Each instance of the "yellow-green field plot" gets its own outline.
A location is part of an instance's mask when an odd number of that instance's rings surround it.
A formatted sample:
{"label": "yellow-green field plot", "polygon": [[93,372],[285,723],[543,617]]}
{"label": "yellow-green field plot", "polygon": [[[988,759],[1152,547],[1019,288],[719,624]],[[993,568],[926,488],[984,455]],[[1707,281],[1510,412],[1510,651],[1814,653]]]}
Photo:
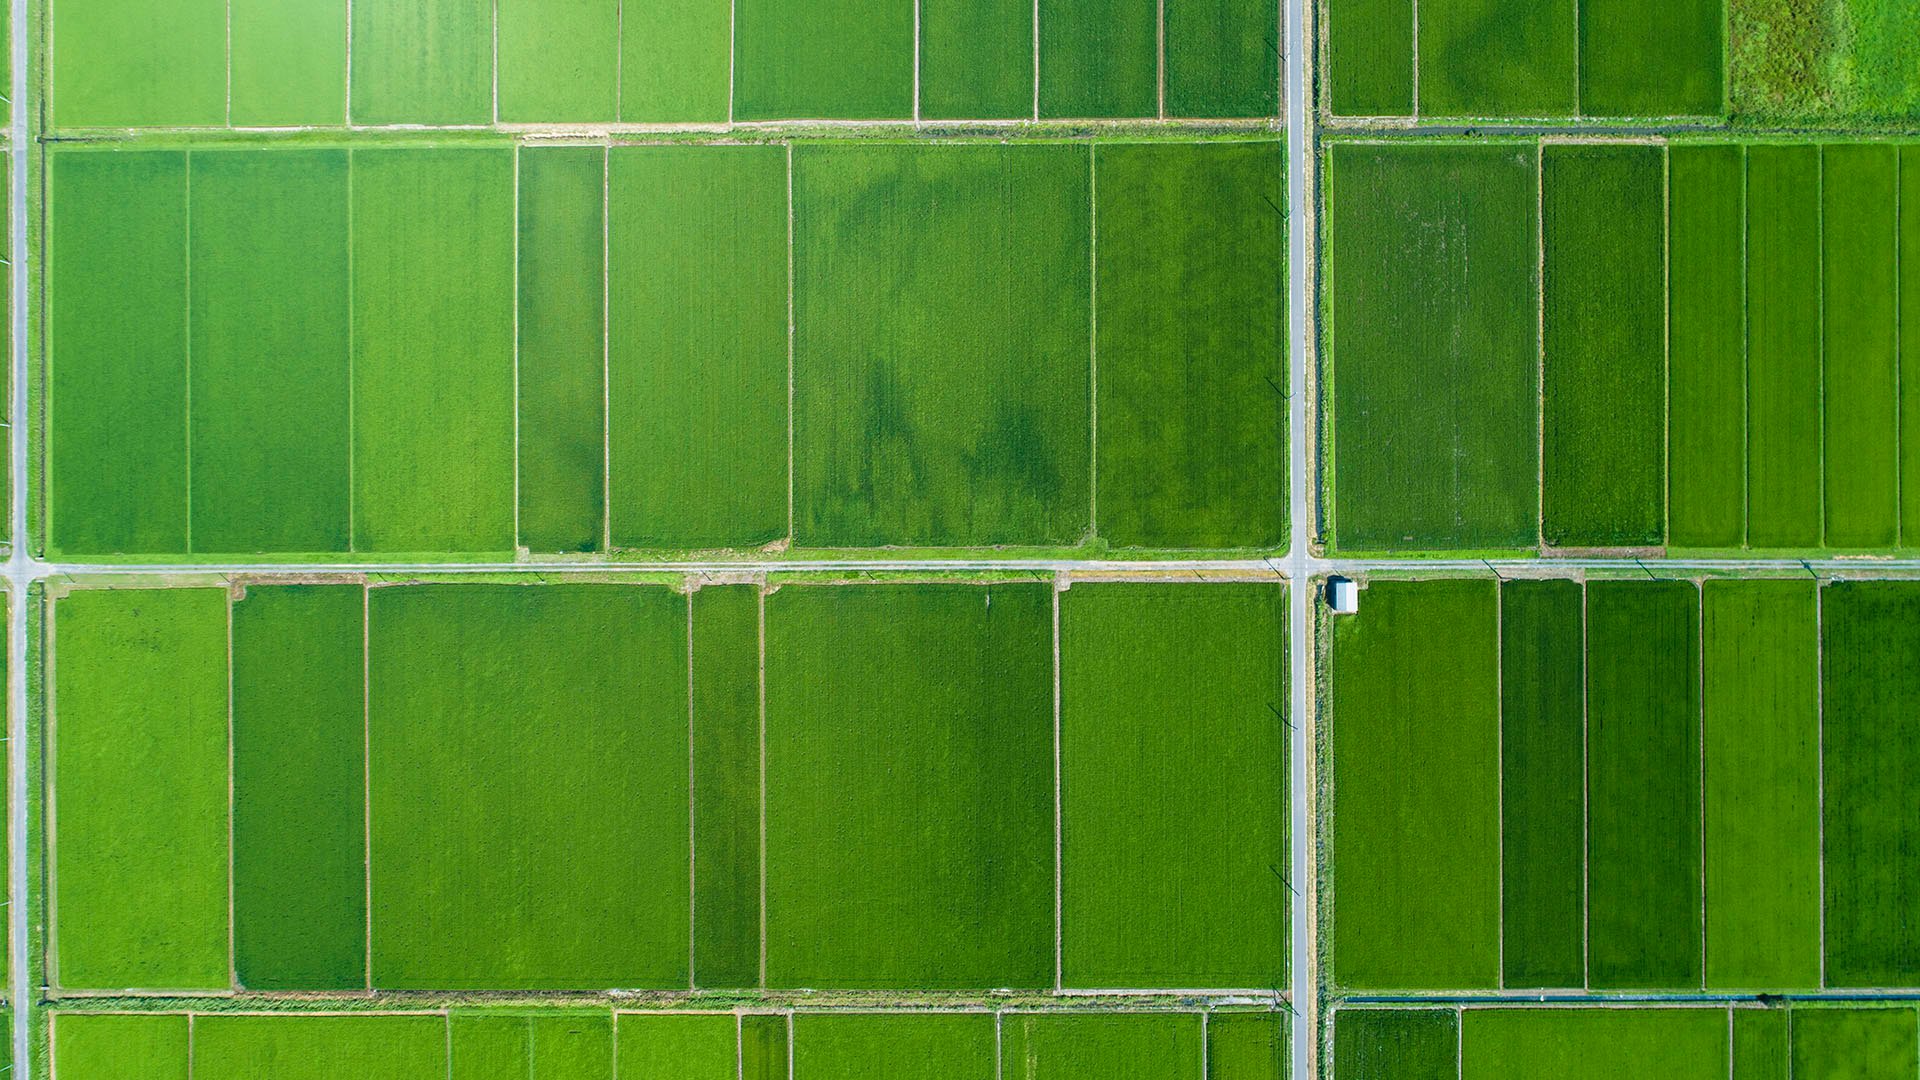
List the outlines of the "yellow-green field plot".
{"label": "yellow-green field plot", "polygon": [[1043,1011],[921,1010],[617,1011],[546,1006],[514,1010],[473,1008],[365,1013],[53,1012],[44,1015],[52,1068],[64,1080],[320,1080],[348,1076],[373,1080],[496,1080],[505,1076],[540,1080],[864,1080],[1093,1080],[1151,1067],[1146,1075],[1167,1080],[1282,1080],[1286,1075],[1284,1013],[1256,1007],[1093,1012],[1059,1009]]}
{"label": "yellow-green field plot", "polygon": [[512,557],[516,555],[910,547],[1272,551],[1285,543],[1284,191],[1281,144],[1266,140],[1177,143],[803,143],[562,146],[363,144],[333,147],[62,148],[52,154],[44,440],[37,520],[48,555],[76,559],[195,561]]}
{"label": "yellow-green field plot", "polygon": [[1908,581],[1533,579],[1437,578],[1376,581],[1362,590],[1358,614],[1332,617],[1329,696],[1331,981],[1338,993],[1493,992],[1748,994],[1908,987],[1920,980],[1902,917],[1911,829],[1890,800],[1913,766],[1907,744],[1920,644],[1908,626],[1920,589]]}
{"label": "yellow-green field plot", "polygon": [[223,587],[62,586],[45,602],[54,679],[47,702],[48,971],[56,991],[153,994],[418,991],[1167,989],[1269,991],[1287,982],[1285,588],[1277,582],[1108,583],[948,578],[860,583],[786,574],[767,586],[652,578],[543,584],[535,578],[371,584],[351,578],[253,579]]}

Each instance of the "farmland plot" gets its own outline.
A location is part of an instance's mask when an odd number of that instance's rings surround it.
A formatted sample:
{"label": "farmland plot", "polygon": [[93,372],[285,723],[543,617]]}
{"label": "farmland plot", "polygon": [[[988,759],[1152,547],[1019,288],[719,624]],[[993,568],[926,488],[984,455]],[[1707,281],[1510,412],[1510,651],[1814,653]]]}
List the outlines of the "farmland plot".
{"label": "farmland plot", "polygon": [[[533,554],[903,546],[1270,550],[1285,542],[1282,156],[1276,141],[1080,146],[1034,143],[570,146],[406,145],[387,141],[351,147],[62,148],[53,155],[41,523],[49,555],[83,558],[342,561],[373,556],[496,558]],[[1096,519],[1096,472],[1106,478],[1107,530]]]}
{"label": "farmland plot", "polygon": [[231,589],[78,587],[49,601],[58,678],[50,695],[51,970],[60,990],[225,991],[724,989],[1263,988],[1285,981],[1289,898],[1279,875],[1287,860],[1284,588],[1275,582],[1084,583],[1056,598],[1050,583],[953,580],[851,584],[794,575],[776,585],[707,584],[688,593],[656,582],[249,583]]}
{"label": "farmland plot", "polygon": [[[1359,614],[1334,619],[1330,671],[1332,979],[1338,993],[1507,990],[1772,992],[1915,986],[1909,816],[1903,809],[1912,774],[1916,586],[1903,580],[1819,583],[1803,580],[1515,580],[1377,580],[1363,591]],[[1492,936],[1441,954],[1484,920]],[[1499,654],[1481,658],[1474,643],[1497,627]],[[1499,821],[1499,840],[1481,839],[1481,821]],[[1474,700],[1457,691],[1468,680],[1485,687]],[[1497,886],[1499,902],[1472,899]]]}

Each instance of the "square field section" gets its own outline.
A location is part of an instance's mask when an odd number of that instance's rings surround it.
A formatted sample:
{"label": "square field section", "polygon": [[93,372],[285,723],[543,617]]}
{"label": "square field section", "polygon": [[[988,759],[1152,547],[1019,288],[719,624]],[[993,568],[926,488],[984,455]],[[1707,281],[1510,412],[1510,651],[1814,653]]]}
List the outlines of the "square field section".
{"label": "square field section", "polygon": [[54,676],[49,707],[50,974],[56,987],[75,990],[994,988],[1257,989],[1283,983],[1287,973],[1285,588],[1277,583],[1134,584],[943,581],[850,585],[797,577],[774,586],[710,585],[690,593],[661,584],[252,584],[223,588],[73,588],[48,600]]}
{"label": "square field section", "polygon": [[1284,192],[1278,142],[1174,144],[828,144],[57,151],[52,155],[43,513],[49,554],[82,558],[426,556],[650,550],[1098,545],[1153,550],[1274,549],[1285,542]]}

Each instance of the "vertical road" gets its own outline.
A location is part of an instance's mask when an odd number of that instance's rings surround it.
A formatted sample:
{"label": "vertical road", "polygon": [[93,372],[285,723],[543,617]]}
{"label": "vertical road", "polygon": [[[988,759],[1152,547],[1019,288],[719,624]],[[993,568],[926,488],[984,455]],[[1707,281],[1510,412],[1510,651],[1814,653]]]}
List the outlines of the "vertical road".
{"label": "vertical road", "polygon": [[1313,654],[1308,627],[1313,595],[1309,574],[1309,487],[1307,383],[1310,226],[1312,144],[1307,73],[1307,0],[1284,0],[1285,120],[1288,193],[1288,266],[1290,537],[1288,560],[1291,754],[1290,769],[1291,996],[1294,1008],[1291,1076],[1296,1080],[1311,1078],[1316,1039],[1314,970],[1309,855],[1312,847],[1311,785],[1308,690]]}

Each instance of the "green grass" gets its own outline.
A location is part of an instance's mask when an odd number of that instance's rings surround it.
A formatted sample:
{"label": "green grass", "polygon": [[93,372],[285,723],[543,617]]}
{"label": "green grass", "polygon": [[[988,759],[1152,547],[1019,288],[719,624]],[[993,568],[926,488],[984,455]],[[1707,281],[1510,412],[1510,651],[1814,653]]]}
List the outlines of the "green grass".
{"label": "green grass", "polygon": [[1597,117],[1650,116],[1721,116],[1727,108],[1723,73],[1727,0],[1580,0],[1579,33],[1580,113]]}
{"label": "green grass", "polygon": [[1511,581],[1501,585],[1502,962],[1504,987],[1567,988],[1584,986],[1585,854],[1581,840],[1584,831],[1585,701],[1582,586],[1571,580]]}
{"label": "green grass", "polygon": [[1789,1010],[1780,1008],[1740,1009],[1734,1011],[1732,1041],[1734,1062],[1731,1080],[1791,1080],[1789,1045]]}
{"label": "green grass", "polygon": [[350,540],[348,154],[343,150],[274,149],[195,152],[191,157],[190,314],[191,551],[219,553],[346,551]]}
{"label": "green grass", "polygon": [[1418,12],[1419,110],[1424,117],[1565,117],[1577,112],[1576,5],[1570,2],[1543,3],[1532,0],[1457,0],[1448,4],[1428,1]]}
{"label": "green grass", "polygon": [[585,585],[434,585],[375,589],[370,600],[369,712],[373,983],[381,988],[585,989],[614,986],[686,986],[688,975],[688,647],[686,598],[662,587]]}
{"label": "green grass", "polygon": [[705,1014],[661,1015],[625,1014],[619,1019],[618,1060],[620,1075],[627,1080],[736,1080],[738,1071],[739,1021],[731,1014]]}
{"label": "green grass", "polygon": [[1206,1033],[1207,1080],[1285,1080],[1289,1070],[1289,1028],[1285,1016],[1272,1012],[1216,1010],[1209,1012]]}
{"label": "green grass", "polygon": [[1898,242],[1899,148],[1886,144],[1830,144],[1822,146],[1822,260],[1823,451],[1826,545],[1838,548],[1893,547],[1899,534]]}
{"label": "green grass", "polygon": [[806,546],[1073,544],[1086,537],[1090,516],[1089,151],[1078,145],[975,145],[798,146],[794,151],[795,236],[794,455],[795,541]]}
{"label": "green grass", "polygon": [[1155,0],[1039,0],[1040,39],[1039,114],[1046,118],[1149,118],[1159,114],[1159,42],[1158,11]]}
{"label": "green grass", "polygon": [[1425,582],[1376,581],[1362,595],[1359,613],[1334,622],[1332,650],[1332,958],[1334,986],[1356,989],[1463,989],[1495,987],[1499,977],[1499,661],[1494,584],[1484,580],[1457,579]]}
{"label": "green grass", "polygon": [[51,224],[46,280],[51,357],[48,376],[48,549],[52,556],[185,552],[187,522],[186,395],[187,229],[186,154],[177,151],[105,152],[50,152]]}
{"label": "green grass", "polygon": [[614,1038],[614,1019],[606,1012],[581,1012],[576,1014],[552,1013],[530,1017],[530,1076],[536,1080],[614,1080],[617,1054]]}
{"label": "green grass", "polygon": [[1820,274],[1820,148],[1816,145],[1755,145],[1748,149],[1748,537],[1755,548],[1801,548],[1818,546],[1822,543]]}
{"label": "green grass", "polygon": [[1341,116],[1392,116],[1412,114],[1414,106],[1414,0],[1326,0],[1328,17],[1328,83],[1332,113]]}
{"label": "green grass", "polygon": [[1732,109],[1738,121],[1755,125],[1804,123],[1810,121],[1844,124],[1896,124],[1920,117],[1920,9],[1899,0],[1732,0],[1730,54]]}
{"label": "green grass", "polygon": [[1125,1076],[1150,1077],[1154,1080],[1203,1080],[1203,1026],[1198,1014],[1183,1013],[1151,1015],[1052,1015],[1016,1014],[1002,1018],[999,1077],[1003,1080],[1105,1080]]}
{"label": "green grass", "polygon": [[611,532],[615,546],[744,547],[768,543],[787,533],[788,357],[787,180],[785,151],[779,147],[661,147],[615,148],[610,159],[610,307],[609,345]]}
{"label": "green grass", "polygon": [[692,600],[694,892],[694,982],[700,986],[747,987],[759,985],[761,800],[760,795],[760,600],[756,585],[703,586]]}
{"label": "green grass", "polygon": [[1032,0],[922,0],[920,7],[920,115],[932,119],[1030,118],[1034,100],[1034,29]]}
{"label": "green grass", "polygon": [[1457,1056],[1459,1033],[1458,1015],[1451,1009],[1348,1009],[1335,1013],[1333,1041],[1333,1074],[1341,1080],[1459,1080]]}
{"label": "green grass", "polygon": [[438,1015],[374,1016],[331,1016],[205,1015],[194,1018],[191,1075],[196,1080],[338,1080],[343,1077],[368,1080],[440,1080],[447,1075],[446,1019]]}
{"label": "green grass", "polygon": [[766,599],[766,946],[768,986],[830,988],[915,987],[1050,987],[1054,976],[1054,782],[1050,591],[1047,585],[900,584],[784,587]]}
{"label": "green grass", "polygon": [[52,1021],[51,1050],[61,1080],[189,1080],[189,1020],[181,1015],[154,1016],[57,1014]]}
{"label": "green grass", "polygon": [[682,123],[695,122],[717,123],[729,120],[732,65],[733,10],[709,0],[654,0],[644,5],[621,5],[620,120],[628,122]]}
{"label": "green grass", "polygon": [[1188,118],[1245,118],[1278,116],[1281,57],[1279,8],[1275,0],[1177,0],[1164,6],[1166,116]]}
{"label": "green grass", "polygon": [[496,0],[498,109],[501,122],[606,122],[617,118],[622,40],[621,5],[597,0]]}
{"label": "green grass", "polygon": [[1328,171],[1328,261],[1333,459],[1332,535],[1342,550],[1486,549],[1531,546],[1537,542],[1538,468],[1537,192],[1535,148],[1517,144],[1405,146],[1339,144],[1331,148]]}
{"label": "green grass", "polygon": [[235,968],[240,985],[252,990],[363,988],[366,977],[363,588],[350,586],[251,586],[245,598],[232,604],[233,889]]}
{"label": "green grass", "polygon": [[485,124],[493,121],[494,42],[493,0],[359,0],[351,9],[351,121],[357,124],[414,124],[459,125]]}
{"label": "green grass", "polygon": [[1597,1008],[1575,1010],[1514,1008],[1468,1010],[1462,1014],[1460,1080],[1498,1080],[1510,1077],[1552,1077],[1556,1080],[1611,1080],[1629,1075],[1654,1080],[1724,1080],[1729,1074],[1728,1016],[1723,1009]]}
{"label": "green grass", "polygon": [[513,548],[513,151],[505,149],[382,149],[353,154],[353,339],[354,538],[356,551],[419,552],[505,551]]}
{"label": "green grass", "polygon": [[1659,545],[1665,534],[1666,444],[1665,156],[1660,146],[1546,146],[1543,152],[1544,348],[1543,538],[1548,545],[1567,549]]}
{"label": "green grass", "polygon": [[1732,548],[1745,543],[1746,418],[1745,149],[1737,144],[1669,146],[1668,351],[1669,543],[1675,547]]}
{"label": "green grass", "polygon": [[1701,987],[1701,763],[1699,588],[1691,582],[1604,581],[1590,584],[1587,591],[1588,813],[1588,980],[1597,989],[1680,989]]}
{"label": "green grass", "polygon": [[1093,151],[1100,206],[1097,220],[1098,532],[1116,546],[1158,548],[1272,548],[1287,542],[1286,435],[1284,147],[1278,143],[1102,145]]}
{"label": "green grass", "polygon": [[524,149],[519,152],[517,367],[518,405],[519,543],[535,552],[600,550],[605,513],[605,367],[606,363],[605,244],[606,149],[591,146]]}
{"label": "green grass", "polygon": [[226,122],[226,0],[64,0],[52,5],[51,122],[56,126],[211,126]]}
{"label": "green grass", "polygon": [[[789,1080],[789,1063],[788,1022],[785,1016],[764,1014],[745,1014],[740,1017],[740,1058],[737,1080]],[[656,1080],[698,1080],[670,1074],[661,1076]]]}
{"label": "green grass", "polygon": [[341,125],[345,122],[347,0],[304,0],[300,3],[287,3],[283,0],[232,0],[230,5],[231,65],[231,122],[237,126]]}
{"label": "green grass", "polygon": [[1920,783],[1920,669],[1912,660],[1920,651],[1920,587],[1911,582],[1836,583],[1825,588],[1822,601],[1823,713],[1822,725],[1825,979],[1831,988],[1909,986],[1920,980],[1920,923],[1912,917],[1920,901],[1920,820],[1911,811],[1911,794]]}
{"label": "green grass", "polygon": [[1892,1008],[1800,1008],[1793,1011],[1791,1022],[1791,1075],[1798,1080],[1862,1080],[1903,1077],[1912,1073],[1920,1047],[1914,1010],[1909,1006]]}
{"label": "green grass", "polygon": [[1289,897],[1280,875],[1288,863],[1285,588],[1276,584],[1082,584],[1061,596],[1061,760],[1063,981],[1069,987],[1256,988],[1280,985],[1286,978]]}
{"label": "green grass", "polygon": [[1818,988],[1820,982],[1819,651],[1815,584],[1808,581],[1707,581],[1704,586],[1706,985],[1730,989]]}
{"label": "green grass", "polygon": [[733,117],[738,120],[911,118],[913,112],[914,42],[914,7],[899,0],[821,0],[803,5],[779,0],[741,0],[735,5]]}
{"label": "green grass", "polygon": [[[1900,278],[1899,317],[1901,332],[1900,428],[1901,522],[1902,543],[1920,543],[1920,378],[1904,378],[1905,371],[1920,371],[1920,333],[1907,332],[1905,328],[1920,327],[1920,273],[1901,273]],[[1899,206],[1920,208],[1920,147],[1901,147]],[[1901,267],[1920,267],[1920,213],[1901,213],[1898,262]]]}
{"label": "green grass", "polygon": [[53,674],[52,819],[53,984],[65,989],[226,989],[230,984],[228,956],[228,796],[227,599],[219,589],[83,590],[54,601],[53,637],[59,661]]}
{"label": "green grass", "polygon": [[809,1014],[794,1017],[794,1042],[791,1080],[993,1080],[997,1076],[995,1018],[988,1014],[890,1015],[843,1015]]}

